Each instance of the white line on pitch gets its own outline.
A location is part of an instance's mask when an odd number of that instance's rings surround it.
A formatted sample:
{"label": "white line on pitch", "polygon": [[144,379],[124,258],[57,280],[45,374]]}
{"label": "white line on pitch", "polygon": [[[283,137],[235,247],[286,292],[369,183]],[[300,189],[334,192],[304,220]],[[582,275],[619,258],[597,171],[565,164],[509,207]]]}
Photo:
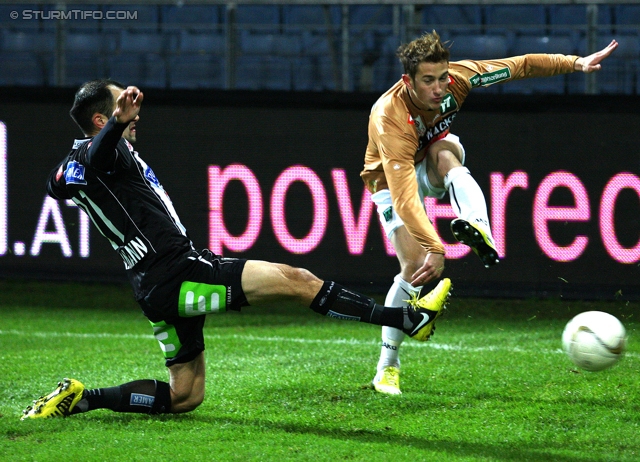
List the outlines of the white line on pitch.
{"label": "white line on pitch", "polygon": [[[231,334],[227,335],[205,335],[205,339],[217,340],[234,339],[268,342],[286,342],[308,344],[328,344],[365,345],[380,345],[380,340],[334,339],[330,340],[324,339],[313,339],[273,336],[265,337],[250,335]],[[461,344],[444,344],[432,342],[409,342],[403,344],[403,348],[429,348],[438,350],[476,352],[507,351],[525,353],[532,353],[536,352],[544,354],[553,353],[562,353],[562,349],[544,349],[538,350],[515,347],[495,346],[472,347]],[[0,330],[0,335],[10,335],[49,338],[61,337],[76,338],[124,338],[149,340],[155,338],[151,335],[140,334],[94,333],[50,332],[31,332],[16,330]],[[626,352],[625,356],[637,358],[640,354]]]}

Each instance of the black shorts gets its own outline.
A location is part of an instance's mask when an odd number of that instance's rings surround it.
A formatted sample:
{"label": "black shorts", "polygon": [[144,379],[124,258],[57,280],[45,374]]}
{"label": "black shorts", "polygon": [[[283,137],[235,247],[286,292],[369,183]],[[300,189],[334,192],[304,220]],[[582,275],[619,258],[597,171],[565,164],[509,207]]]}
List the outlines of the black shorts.
{"label": "black shorts", "polygon": [[144,313],[151,323],[156,337],[164,354],[166,366],[189,362],[198,356],[205,348],[203,330],[205,315],[230,310],[240,311],[241,307],[248,305],[246,298],[241,286],[241,276],[247,259],[224,258],[206,250],[194,252],[176,267],[176,271],[165,280],[153,287],[139,303]]}

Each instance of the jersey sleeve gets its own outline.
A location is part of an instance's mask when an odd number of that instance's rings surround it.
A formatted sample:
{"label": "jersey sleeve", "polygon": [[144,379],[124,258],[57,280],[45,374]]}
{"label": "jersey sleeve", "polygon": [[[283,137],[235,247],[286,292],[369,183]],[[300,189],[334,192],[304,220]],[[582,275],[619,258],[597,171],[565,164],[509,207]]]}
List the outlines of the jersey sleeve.
{"label": "jersey sleeve", "polygon": [[415,163],[415,153],[418,147],[417,137],[402,126],[413,128],[409,123],[409,118],[407,113],[407,123],[402,123],[399,119],[383,115],[376,118],[373,131],[375,136],[387,184],[391,194],[394,209],[403,222],[408,231],[427,252],[444,254],[444,248],[431,222],[426,214],[424,207],[420,200],[416,178]]}
{"label": "jersey sleeve", "polygon": [[478,87],[485,87],[493,84],[528,78],[546,77],[573,72],[575,62],[579,56],[555,54],[528,54],[503,59],[487,60],[467,60],[452,62],[450,66],[452,76],[460,86],[462,91]]}
{"label": "jersey sleeve", "polygon": [[85,156],[87,164],[91,167],[99,171],[106,173],[114,173],[119,156],[118,145],[122,137],[123,132],[127,127],[129,123],[117,123],[115,117],[111,117],[99,133],[93,139],[89,147]]}
{"label": "jersey sleeve", "polygon": [[55,199],[60,200],[70,199],[71,197],[67,191],[64,176],[64,171],[66,160],[56,166],[51,172],[48,177],[46,187],[48,195]]}

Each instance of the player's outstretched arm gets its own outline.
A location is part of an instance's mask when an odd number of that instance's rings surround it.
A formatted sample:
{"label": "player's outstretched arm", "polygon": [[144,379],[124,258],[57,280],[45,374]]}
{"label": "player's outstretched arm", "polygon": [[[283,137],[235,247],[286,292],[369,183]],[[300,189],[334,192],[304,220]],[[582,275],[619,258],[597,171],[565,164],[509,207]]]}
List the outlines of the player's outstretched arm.
{"label": "player's outstretched arm", "polygon": [[581,71],[585,73],[589,73],[601,70],[601,62],[606,58],[618,47],[618,42],[612,39],[611,43],[601,50],[588,56],[579,58],[574,62],[574,69],[577,71]]}
{"label": "player's outstretched arm", "polygon": [[116,123],[127,123],[135,119],[139,112],[144,97],[142,92],[136,86],[129,86],[120,94],[116,101],[116,108],[112,114],[116,119]]}

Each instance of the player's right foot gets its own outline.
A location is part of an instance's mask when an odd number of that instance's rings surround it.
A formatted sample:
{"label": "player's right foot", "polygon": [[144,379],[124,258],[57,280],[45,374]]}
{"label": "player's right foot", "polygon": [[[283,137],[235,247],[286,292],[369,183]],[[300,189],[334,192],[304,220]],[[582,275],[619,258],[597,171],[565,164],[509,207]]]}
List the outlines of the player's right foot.
{"label": "player's right foot", "polygon": [[388,366],[378,371],[372,382],[372,385],[375,390],[380,393],[393,395],[397,395],[401,394],[400,386],[399,369],[398,367]]}
{"label": "player's right foot", "polygon": [[451,222],[450,227],[454,236],[459,242],[468,246],[479,256],[486,268],[499,263],[499,257],[492,238],[479,226],[463,219],[457,218]]}
{"label": "player's right foot", "polygon": [[53,392],[34,401],[32,406],[28,406],[23,412],[22,420],[33,418],[64,417],[69,415],[74,407],[82,398],[84,390],[84,385],[77,380],[65,378],[61,381]]}
{"label": "player's right foot", "polygon": [[426,295],[420,298],[414,295],[412,299],[408,301],[410,308],[414,310],[414,325],[403,331],[413,338],[420,341],[426,341],[432,336],[435,329],[435,321],[443,312],[449,297],[452,285],[450,278],[443,278],[435,288]]}

